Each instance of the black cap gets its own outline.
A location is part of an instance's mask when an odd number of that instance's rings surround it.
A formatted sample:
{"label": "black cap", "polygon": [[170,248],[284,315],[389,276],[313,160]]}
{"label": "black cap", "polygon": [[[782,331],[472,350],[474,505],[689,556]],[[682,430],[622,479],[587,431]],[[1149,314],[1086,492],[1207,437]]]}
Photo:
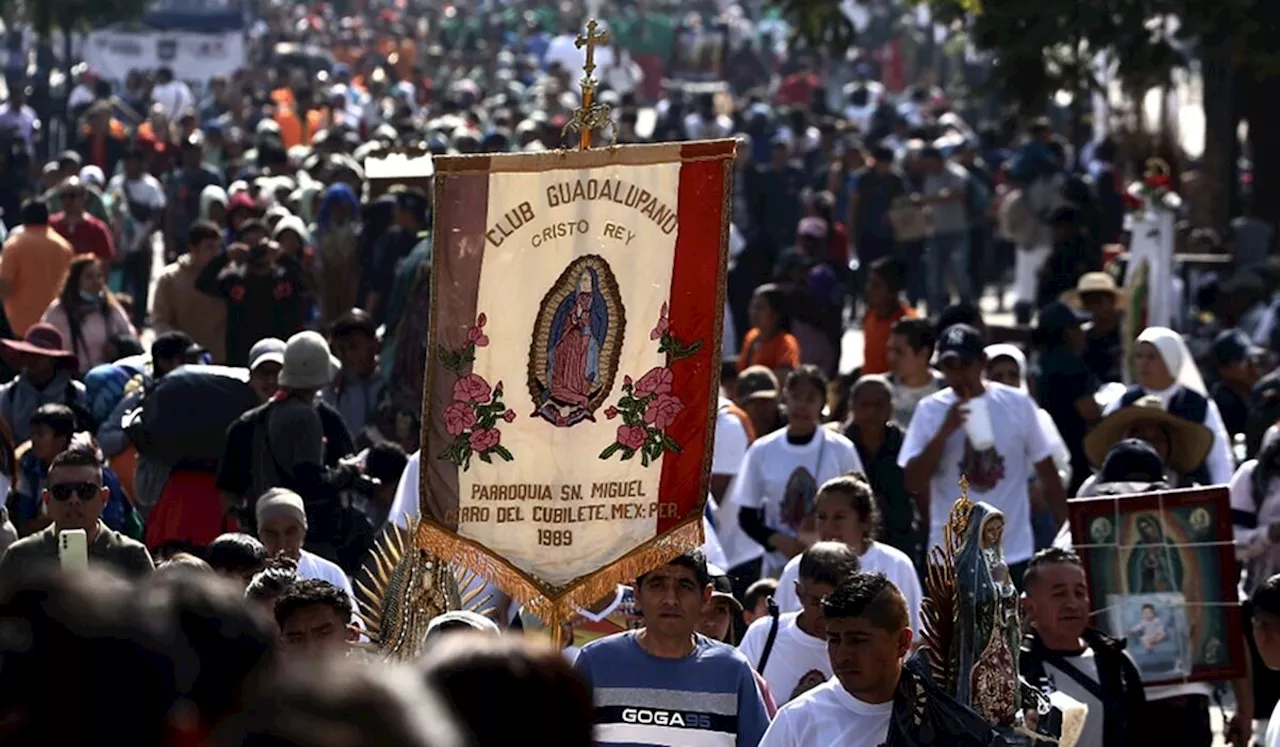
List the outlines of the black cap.
{"label": "black cap", "polygon": [[1254,344],[1250,338],[1239,330],[1227,330],[1220,333],[1214,341],[1211,351],[1213,357],[1219,365],[1229,365],[1253,358],[1261,354],[1263,350]]}
{"label": "black cap", "polygon": [[967,365],[979,360],[983,354],[985,343],[981,333],[973,327],[966,324],[955,324],[944,330],[938,344],[938,362],[941,363],[948,359],[955,358]]}
{"label": "black cap", "polygon": [[1131,438],[1120,441],[1110,447],[1103,462],[1099,477],[1100,482],[1158,482],[1164,480],[1164,465],[1158,454],[1151,445],[1141,439]]}
{"label": "black cap", "polygon": [[1092,320],[1092,315],[1076,309],[1060,301],[1053,301],[1042,308],[1039,313],[1037,325],[1037,330],[1044,332],[1065,330],[1083,324]]}
{"label": "black cap", "polygon": [[178,331],[170,331],[157,336],[151,346],[151,352],[153,359],[166,359],[183,358],[187,353],[194,343],[191,337],[185,333]]}

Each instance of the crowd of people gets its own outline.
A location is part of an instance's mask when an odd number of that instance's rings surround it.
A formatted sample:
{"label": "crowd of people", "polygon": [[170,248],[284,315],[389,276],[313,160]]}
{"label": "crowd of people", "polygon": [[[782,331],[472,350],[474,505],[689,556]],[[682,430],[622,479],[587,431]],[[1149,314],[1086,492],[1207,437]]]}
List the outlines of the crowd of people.
{"label": "crowd of people", "polygon": [[[425,186],[367,179],[366,159],[395,150],[436,154],[554,150],[576,106],[578,9],[515,2],[502,14],[450,8],[344,17],[325,4],[266,10],[255,31],[263,50],[282,40],[328,48],[336,59],[320,69],[280,58],[194,90],[171,70],[139,71],[117,86],[87,70],[76,80],[72,147],[40,163],[42,129],[18,74],[0,111],[0,217],[3,221],[0,421],[0,741],[67,745],[110,731],[128,744],[491,745],[532,737],[552,745],[916,745],[892,709],[911,687],[929,687],[918,660],[928,550],[938,545],[960,486],[1003,515],[997,535],[1027,623],[1019,667],[1029,683],[1088,705],[1081,747],[1158,743],[1211,745],[1211,683],[1145,686],[1129,652],[1159,643],[1158,620],[1113,637],[1092,617],[1088,579],[1067,525],[1067,500],[1196,486],[1228,486],[1252,667],[1233,687],[1229,740],[1280,747],[1280,719],[1265,727],[1280,690],[1280,369],[1275,371],[1280,281],[1250,217],[1227,242],[1209,231],[1182,231],[1186,243],[1238,259],[1215,277],[1189,272],[1171,326],[1126,331],[1132,290],[1116,282],[1127,229],[1126,175],[1137,175],[1111,139],[1074,149],[1045,121],[970,126],[942,90],[927,83],[889,92],[876,57],[862,52],[847,63],[789,48],[775,14],[734,4],[634,2],[609,17],[612,39],[595,60],[620,143],[737,137],[722,368],[705,544],[619,587],[566,623],[563,653],[545,648],[543,623],[489,586],[481,609],[452,611],[432,620],[421,657],[404,668],[381,661],[354,592],[379,532],[417,519],[423,374],[429,328],[432,210]],[[54,574],[67,531],[84,531],[89,574]],[[65,716],[60,664],[88,677],[79,719]],[[981,309],[993,294],[1002,311],[1011,285],[1015,324],[998,326]]]}

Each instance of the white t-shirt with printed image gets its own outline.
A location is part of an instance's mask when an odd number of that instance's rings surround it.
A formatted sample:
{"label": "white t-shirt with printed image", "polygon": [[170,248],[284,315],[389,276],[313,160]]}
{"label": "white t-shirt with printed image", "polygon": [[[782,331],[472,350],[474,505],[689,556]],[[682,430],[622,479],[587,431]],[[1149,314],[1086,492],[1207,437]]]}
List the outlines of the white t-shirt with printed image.
{"label": "white t-shirt with printed image", "polygon": [[811,690],[781,708],[760,742],[759,747],[881,747],[886,744],[894,703],[868,704],[854,697],[834,678]]}
{"label": "white t-shirt with printed image", "polygon": [[[909,556],[896,548],[879,542],[874,542],[859,558],[859,570],[868,573],[881,573],[900,590],[906,601],[913,630],[921,630],[920,614],[922,602],[922,592],[917,571]],[[773,597],[782,613],[800,611],[801,604],[795,590],[795,584],[799,577],[800,556],[796,556],[787,563],[778,581],[778,587]]]}
{"label": "white t-shirt with printed image", "polygon": [[[747,451],[742,468],[733,484],[732,499],[739,507],[763,509],[765,525],[795,538],[803,522],[814,514],[814,496],[825,481],[853,472],[863,473],[864,469],[856,450],[851,441],[833,430],[820,427],[808,444],[789,444],[785,428],[756,440]],[[765,555],[762,577],[776,577],[789,558],[776,551]]]}
{"label": "white t-shirt with printed image", "polygon": [[[780,614],[778,621],[778,631],[773,648],[762,674],[779,707],[827,681],[833,674],[825,640],[808,635],[797,624],[798,612]],[[754,668],[759,666],[774,619],[770,615],[752,622],[738,648]]]}
{"label": "white t-shirt with printed image", "polygon": [[[1028,560],[1034,552],[1028,484],[1035,475],[1035,465],[1052,456],[1053,449],[1039,423],[1036,406],[1029,396],[1016,389],[986,381],[986,400],[994,434],[994,448],[980,453],[973,450],[962,427],[947,439],[939,466],[930,483],[930,547],[942,544],[942,530],[959,492],[959,483],[962,473],[969,479],[969,499],[990,504],[1004,514],[1005,526],[1002,545],[1007,563],[1014,564]],[[957,394],[950,387],[926,398],[918,406],[899,453],[898,464],[903,467],[923,452],[942,426],[950,409],[957,401]]]}

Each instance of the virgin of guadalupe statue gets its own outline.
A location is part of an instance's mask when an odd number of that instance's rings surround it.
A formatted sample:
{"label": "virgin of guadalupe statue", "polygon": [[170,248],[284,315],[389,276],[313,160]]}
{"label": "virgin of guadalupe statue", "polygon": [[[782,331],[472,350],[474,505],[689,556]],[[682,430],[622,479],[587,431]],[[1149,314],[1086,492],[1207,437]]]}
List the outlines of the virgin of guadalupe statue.
{"label": "virgin of guadalupe statue", "polygon": [[557,307],[551,323],[546,369],[546,377],[550,399],[557,404],[584,409],[600,384],[600,353],[608,331],[609,317],[607,306],[599,287],[599,280],[593,267],[585,267],[579,275],[575,292],[566,296]]}
{"label": "virgin of guadalupe statue", "polygon": [[1017,612],[1018,596],[1003,557],[1001,542],[1005,521],[1002,513],[987,503],[973,503],[960,549],[955,558],[955,576],[957,611],[957,667],[956,698],[974,710],[994,726],[1015,726],[1021,711],[1021,693],[1017,676],[1021,634]]}
{"label": "virgin of guadalupe statue", "polygon": [[1128,593],[1135,594],[1183,591],[1184,570],[1178,549],[1166,540],[1158,518],[1153,515],[1141,515],[1135,522],[1140,539],[1130,555],[1127,564],[1127,577]]}

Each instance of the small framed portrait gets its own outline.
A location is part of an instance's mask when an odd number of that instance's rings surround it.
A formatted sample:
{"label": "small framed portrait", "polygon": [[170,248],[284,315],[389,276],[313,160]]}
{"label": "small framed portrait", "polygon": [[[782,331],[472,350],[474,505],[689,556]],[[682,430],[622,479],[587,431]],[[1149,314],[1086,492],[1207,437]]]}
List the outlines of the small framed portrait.
{"label": "small framed portrait", "polygon": [[1191,636],[1186,610],[1186,599],[1181,593],[1157,593],[1128,595],[1113,594],[1108,596],[1107,603],[1111,630],[1122,632],[1127,642],[1127,648],[1144,680],[1185,679],[1191,675]]}
{"label": "small framed portrait", "polygon": [[1233,679],[1245,675],[1246,653],[1238,598],[1229,497],[1226,487],[1209,487],[1129,495],[1073,499],[1068,503],[1073,545],[1083,561],[1090,586],[1094,626],[1128,642],[1127,647],[1147,684]]}

